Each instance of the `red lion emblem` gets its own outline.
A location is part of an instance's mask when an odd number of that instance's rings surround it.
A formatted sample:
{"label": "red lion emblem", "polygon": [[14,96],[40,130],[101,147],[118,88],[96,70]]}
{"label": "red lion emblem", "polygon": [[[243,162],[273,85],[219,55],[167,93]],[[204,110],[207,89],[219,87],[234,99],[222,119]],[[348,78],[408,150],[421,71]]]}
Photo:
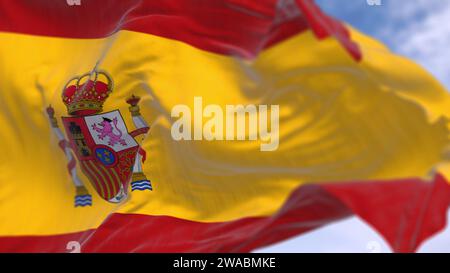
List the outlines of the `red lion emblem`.
{"label": "red lion emblem", "polygon": [[[100,123],[92,125],[92,128],[99,133],[98,137],[103,140],[106,137],[110,138],[109,139],[108,145],[114,146],[118,143],[126,147],[126,143],[124,139],[122,139],[123,132],[117,127],[118,120],[115,117],[113,120],[103,117],[103,121]],[[117,134],[113,133],[115,129],[119,133]],[[113,123],[115,127],[113,127],[111,123]],[[99,127],[97,126],[101,126],[101,128]]]}

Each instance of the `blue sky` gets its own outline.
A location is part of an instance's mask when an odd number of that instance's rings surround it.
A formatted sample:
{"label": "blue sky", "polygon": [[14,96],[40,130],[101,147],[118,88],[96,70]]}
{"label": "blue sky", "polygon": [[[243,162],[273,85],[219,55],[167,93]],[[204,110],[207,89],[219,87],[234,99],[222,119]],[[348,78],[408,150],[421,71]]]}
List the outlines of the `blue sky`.
{"label": "blue sky", "polygon": [[382,5],[378,6],[371,6],[367,4],[367,0],[315,0],[321,7],[330,14],[348,23],[367,34],[379,39],[387,45],[395,52],[415,60],[426,68],[450,89],[450,66],[447,64],[450,59],[450,14],[450,1],[446,0],[380,0]]}
{"label": "blue sky", "polygon": [[[424,67],[444,84],[450,90],[450,31],[450,0],[381,0],[381,6],[371,6],[367,4],[367,0],[315,0],[321,7],[330,14],[348,23],[367,34],[380,40],[390,47],[395,52],[413,59]],[[379,235],[363,222],[357,218],[353,217],[298,237],[258,250],[262,252],[390,252],[389,248],[385,242]],[[450,228],[448,228],[428,241],[420,248],[418,252],[450,252]]]}

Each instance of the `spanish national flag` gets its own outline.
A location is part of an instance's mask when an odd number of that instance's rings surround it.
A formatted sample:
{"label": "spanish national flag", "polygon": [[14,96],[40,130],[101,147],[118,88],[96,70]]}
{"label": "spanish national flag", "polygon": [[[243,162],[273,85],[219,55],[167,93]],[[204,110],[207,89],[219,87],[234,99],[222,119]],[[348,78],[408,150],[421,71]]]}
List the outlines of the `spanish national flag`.
{"label": "spanish national flag", "polygon": [[[356,214],[383,235],[395,252],[414,252],[422,242],[443,228],[450,199],[450,141],[449,137],[450,97],[446,90],[423,69],[406,58],[395,55],[377,41],[326,15],[310,0],[66,0],[0,0],[0,219],[0,252],[67,252],[73,242],[79,242],[81,252],[245,252],[283,240]],[[216,126],[211,137],[201,133],[213,118],[208,104],[223,110],[221,118],[235,118],[224,111],[229,105],[277,107],[264,125],[279,132],[268,142],[267,134],[252,135],[245,127],[245,139],[232,139],[221,135],[225,129]],[[180,140],[173,136],[182,115],[173,109],[181,105],[193,119],[177,128],[185,133]],[[249,126],[254,117],[250,113],[243,122]]]}

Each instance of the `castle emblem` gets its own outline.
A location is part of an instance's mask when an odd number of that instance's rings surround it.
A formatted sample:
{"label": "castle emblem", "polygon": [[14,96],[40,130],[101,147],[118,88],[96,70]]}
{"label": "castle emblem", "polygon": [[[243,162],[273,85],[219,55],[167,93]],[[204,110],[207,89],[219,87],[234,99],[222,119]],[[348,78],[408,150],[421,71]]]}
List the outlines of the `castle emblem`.
{"label": "castle emblem", "polygon": [[152,185],[143,172],[142,163],[145,159],[145,152],[134,138],[147,135],[149,126],[140,114],[139,104],[140,98],[133,95],[125,101],[130,105],[129,109],[136,129],[130,133],[119,110],[103,112],[103,105],[113,90],[113,83],[111,78],[105,71],[94,71],[72,79],[67,83],[63,90],[62,99],[67,108],[69,117],[62,117],[62,122],[66,133],[67,139],[59,128],[54,109],[50,106],[46,110],[54,132],[58,138],[60,146],[63,150],[68,161],[68,169],[76,188],[75,206],[92,206],[92,198],[77,173],[76,164],[78,163],[82,171],[89,180],[93,187],[100,197],[109,202],[116,203],[121,202],[127,196],[129,184],[132,190],[152,190]]}

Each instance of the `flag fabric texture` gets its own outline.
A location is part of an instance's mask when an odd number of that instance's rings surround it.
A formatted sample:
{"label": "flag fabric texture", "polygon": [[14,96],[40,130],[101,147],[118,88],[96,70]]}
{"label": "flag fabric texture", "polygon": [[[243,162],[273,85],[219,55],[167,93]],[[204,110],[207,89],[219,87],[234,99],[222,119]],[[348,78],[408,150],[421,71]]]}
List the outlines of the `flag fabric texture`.
{"label": "flag fabric texture", "polygon": [[[325,14],[311,0],[211,0],[92,0],[86,1],[0,0],[0,252],[67,252],[73,241],[80,243],[82,252],[245,252],[269,245],[353,215],[359,216],[381,234],[396,252],[410,252],[445,226],[450,197],[449,138],[450,96],[444,88],[422,68],[405,58],[394,54],[380,43]],[[279,148],[270,152],[260,152],[258,141],[175,141],[171,135],[171,108],[180,104],[193,106],[194,97],[202,97],[203,104],[228,105],[279,105]]]}

